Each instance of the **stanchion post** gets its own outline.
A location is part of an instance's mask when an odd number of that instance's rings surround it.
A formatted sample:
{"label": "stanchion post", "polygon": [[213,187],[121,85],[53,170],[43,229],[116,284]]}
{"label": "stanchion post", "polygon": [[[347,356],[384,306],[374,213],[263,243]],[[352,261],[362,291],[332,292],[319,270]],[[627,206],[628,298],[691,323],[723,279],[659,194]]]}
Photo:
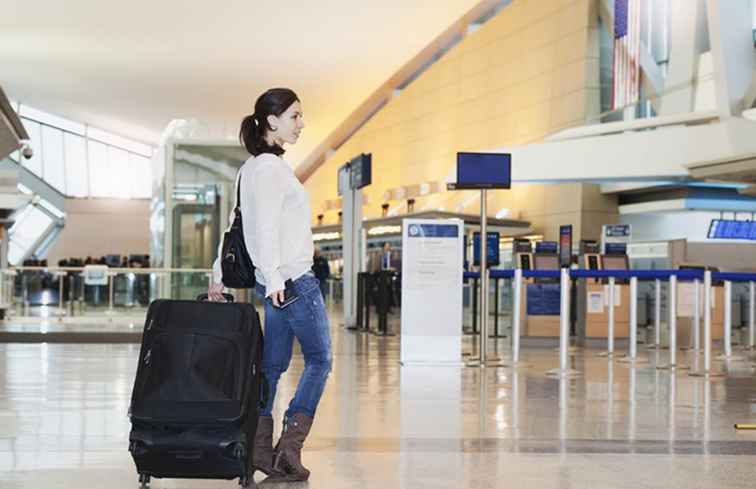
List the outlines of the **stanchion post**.
{"label": "stanchion post", "polygon": [[559,368],[548,372],[547,375],[561,377],[573,376],[580,373],[568,368],[568,354],[570,334],[570,291],[571,287],[570,270],[562,267],[560,277],[560,345],[559,349],[560,361]]}
{"label": "stanchion post", "polygon": [[674,368],[676,365],[677,343],[676,331],[677,315],[677,275],[671,275],[669,279],[668,302],[669,343],[670,359],[670,366]]}
{"label": "stanchion post", "polygon": [[707,270],[704,275],[704,346],[704,370],[707,374],[711,369],[711,321],[712,317],[711,310],[712,291],[711,286],[711,271]]}
{"label": "stanchion post", "polygon": [[724,334],[723,342],[724,356],[729,358],[732,354],[731,336],[732,338],[732,282],[728,280],[724,282]]}
{"label": "stanchion post", "polygon": [[667,297],[669,340],[669,349],[670,353],[669,360],[669,364],[665,366],[657,366],[658,369],[676,369],[676,356],[677,352],[676,333],[677,311],[677,275],[670,275],[669,280],[669,284]]}
{"label": "stanchion post", "polygon": [[630,319],[629,332],[630,336],[629,341],[629,357],[631,360],[635,360],[637,355],[637,325],[638,319],[637,292],[638,278],[633,276],[630,280]]}
{"label": "stanchion post", "polygon": [[711,367],[711,346],[712,338],[711,331],[712,313],[711,309],[712,299],[712,272],[708,270],[704,272],[704,333],[703,337],[704,345],[704,367],[702,372],[691,372],[691,376],[704,377],[716,377],[721,376],[724,374],[712,372]]}
{"label": "stanchion post", "polygon": [[638,288],[638,278],[634,276],[630,278],[629,321],[629,347],[628,354],[624,359],[620,360],[627,363],[646,363],[646,358],[637,358],[637,334],[638,312],[637,296]]}
{"label": "stanchion post", "polygon": [[478,331],[477,325],[478,319],[478,299],[479,295],[478,290],[478,277],[473,277],[472,290],[472,334],[475,335]]}
{"label": "stanchion post", "polygon": [[561,294],[560,307],[560,370],[567,371],[568,365],[569,331],[570,307],[570,283],[569,268],[561,268],[561,279],[560,290]]}
{"label": "stanchion post", "polygon": [[499,279],[494,277],[494,331],[495,329],[494,335],[495,339],[499,337],[499,292],[500,294],[499,287]]}
{"label": "stanchion post", "polygon": [[615,306],[615,277],[609,277],[608,284],[608,331],[607,344],[608,355],[612,356],[614,353]]}
{"label": "stanchion post", "polygon": [[522,269],[517,268],[514,272],[514,279],[513,284],[514,288],[513,299],[512,340],[512,360],[515,365],[519,362],[520,350],[520,338],[521,316],[522,279]]}
{"label": "stanchion post", "polygon": [[694,344],[693,349],[699,352],[701,347],[700,342],[700,336],[701,326],[700,322],[701,312],[701,302],[700,298],[701,290],[701,285],[700,280],[696,278],[694,281],[694,307],[693,336]]}
{"label": "stanchion post", "polygon": [[756,284],[754,281],[750,281],[749,284],[749,347],[754,349],[756,338],[755,339],[756,330]]}
{"label": "stanchion post", "polygon": [[661,291],[662,283],[660,279],[655,279],[655,316],[654,320],[655,332],[655,345],[660,348],[661,344]]}

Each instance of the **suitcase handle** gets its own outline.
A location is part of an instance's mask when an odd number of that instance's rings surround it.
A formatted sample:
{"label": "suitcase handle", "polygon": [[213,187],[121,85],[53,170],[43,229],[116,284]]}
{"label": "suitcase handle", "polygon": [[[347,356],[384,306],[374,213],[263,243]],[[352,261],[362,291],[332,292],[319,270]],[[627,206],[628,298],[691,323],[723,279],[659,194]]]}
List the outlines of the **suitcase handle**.
{"label": "suitcase handle", "polygon": [[[222,293],[223,297],[225,298],[227,303],[228,302],[230,303],[234,302],[234,298],[232,294]],[[196,299],[198,301],[206,301],[208,300],[208,296],[207,292],[202,294],[198,295]]]}

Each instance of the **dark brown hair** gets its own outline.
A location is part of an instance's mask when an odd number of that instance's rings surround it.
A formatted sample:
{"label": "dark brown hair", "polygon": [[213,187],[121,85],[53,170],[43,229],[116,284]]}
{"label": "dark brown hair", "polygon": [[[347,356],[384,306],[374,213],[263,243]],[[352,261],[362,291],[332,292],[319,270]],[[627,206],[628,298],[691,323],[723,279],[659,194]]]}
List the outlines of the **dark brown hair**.
{"label": "dark brown hair", "polygon": [[284,149],[276,144],[270,146],[265,139],[266,132],[272,130],[267,119],[269,115],[279,116],[284,112],[294,103],[300,101],[295,92],[287,88],[274,88],[268,90],[259,97],[255,103],[254,113],[245,117],[242,121],[239,134],[240,141],[250,154],[254,156],[264,153],[272,153],[278,156],[284,154]]}

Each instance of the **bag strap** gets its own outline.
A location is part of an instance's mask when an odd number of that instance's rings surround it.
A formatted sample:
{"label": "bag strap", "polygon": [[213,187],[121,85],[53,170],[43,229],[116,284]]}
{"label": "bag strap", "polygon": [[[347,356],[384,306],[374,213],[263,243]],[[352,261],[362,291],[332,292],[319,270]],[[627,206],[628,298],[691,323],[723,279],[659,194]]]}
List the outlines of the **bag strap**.
{"label": "bag strap", "polygon": [[240,195],[241,173],[241,169],[240,169],[238,174],[237,181],[236,204],[234,209],[237,214],[241,212],[240,209]]}

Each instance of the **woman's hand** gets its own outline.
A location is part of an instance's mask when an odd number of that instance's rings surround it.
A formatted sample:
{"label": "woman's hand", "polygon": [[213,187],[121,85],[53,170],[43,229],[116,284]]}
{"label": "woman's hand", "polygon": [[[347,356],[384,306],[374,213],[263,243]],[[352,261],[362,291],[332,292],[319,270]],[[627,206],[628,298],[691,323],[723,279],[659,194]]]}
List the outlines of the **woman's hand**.
{"label": "woman's hand", "polygon": [[225,299],[222,294],[224,289],[223,283],[211,283],[208,288],[208,300],[216,302],[225,302]]}
{"label": "woman's hand", "polygon": [[280,307],[281,303],[285,300],[285,296],[283,288],[282,290],[276,291],[274,292],[269,296],[273,305],[276,307]]}

